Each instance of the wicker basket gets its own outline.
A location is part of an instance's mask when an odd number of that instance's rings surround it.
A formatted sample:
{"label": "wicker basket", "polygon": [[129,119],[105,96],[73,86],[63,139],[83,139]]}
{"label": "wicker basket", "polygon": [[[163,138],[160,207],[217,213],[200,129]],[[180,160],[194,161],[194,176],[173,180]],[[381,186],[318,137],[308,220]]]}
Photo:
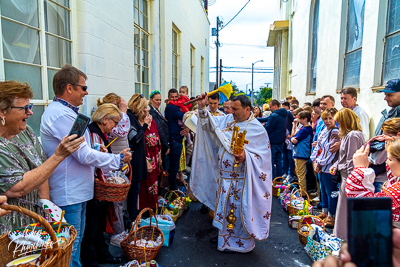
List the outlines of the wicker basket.
{"label": "wicker basket", "polygon": [[278,188],[276,188],[277,185],[281,185],[285,183],[285,181],[286,181],[284,177],[277,177],[273,180],[272,185],[272,195],[276,197],[278,196]]}
{"label": "wicker basket", "polygon": [[[55,233],[53,229],[50,225],[44,218],[37,214],[31,211],[24,208],[12,205],[2,205],[1,208],[5,210],[9,210],[22,213],[34,219],[43,225],[43,226],[49,234],[52,242],[54,243],[53,248],[42,252],[42,257],[40,267],[69,267],[71,259],[73,244],[76,238],[77,234],[76,230],[72,225],[70,228],[70,238],[63,245],[59,246],[57,240]],[[0,266],[6,266],[10,262],[19,257],[17,252],[14,256],[14,251],[17,245],[9,239],[8,235],[7,233],[0,236]],[[47,254],[47,259],[45,260],[44,258]],[[17,249],[21,249],[20,245]]]}
{"label": "wicker basket", "polygon": [[[120,244],[125,256],[128,260],[147,261],[154,260],[162,246],[164,242],[164,235],[158,227],[158,223],[157,219],[154,215],[153,210],[149,208],[144,208],[140,213],[133,224],[129,234]],[[144,248],[136,245],[136,240],[139,239],[154,240],[156,236],[160,236],[161,234],[162,240],[159,246],[153,248],[149,247]],[[140,227],[140,228],[137,227],[142,216],[146,211],[149,211],[150,215],[150,225]],[[156,226],[152,225],[152,217],[154,217],[156,222]],[[134,244],[130,243],[134,240]]]}
{"label": "wicker basket", "polygon": [[179,211],[178,214],[174,215],[173,216],[172,211],[168,210],[168,208],[163,205],[165,205],[165,201],[168,194],[169,193],[174,193],[178,198],[179,196],[175,191],[171,190],[167,192],[164,196],[161,210],[161,214],[168,215],[172,218],[174,223],[176,222],[178,217],[179,217]]}
{"label": "wicker basket", "polygon": [[[306,194],[308,202],[308,203],[310,203],[310,199],[309,196],[306,191],[302,189],[299,189],[295,191],[290,198],[290,200],[288,204],[287,203],[288,209],[288,214],[291,215],[297,215],[299,210],[294,206],[290,205],[292,204],[292,200],[294,200],[294,197],[298,194],[302,193],[302,192]],[[298,196],[301,197],[301,196],[302,195]]]}
{"label": "wicker basket", "polygon": [[296,182],[292,182],[294,183],[289,183],[285,184],[287,185],[285,189],[281,193],[279,197],[280,198],[280,202],[283,208],[283,210],[287,211],[287,204],[290,200],[291,195],[298,189],[294,186],[298,185],[298,186],[300,185]]}
{"label": "wicker basket", "polygon": [[[132,171],[131,165],[129,163],[129,176],[128,174],[129,183],[120,185],[118,184],[108,183],[99,179],[95,179],[94,194],[95,199],[105,201],[113,202],[117,202],[124,201],[126,198],[128,194],[131,185]],[[97,172],[98,176],[102,176],[101,170],[97,168]]]}
{"label": "wicker basket", "polygon": [[305,215],[304,217],[303,215],[299,222],[297,230],[298,234],[298,237],[301,244],[306,245],[308,240],[309,231],[308,231],[304,233],[301,231],[301,227],[307,224],[304,223],[304,219],[309,218],[310,218],[314,219],[314,223],[322,227],[323,227],[323,231],[325,231],[325,220],[323,220],[315,216],[311,215]]}
{"label": "wicker basket", "polygon": [[[171,190],[167,192],[164,197],[164,202],[166,198],[169,193],[174,193],[177,198],[180,198],[179,194],[183,195],[185,198],[185,194],[181,191],[179,190]],[[186,205],[183,207],[181,207],[179,208],[178,217],[181,217],[186,209],[187,209]],[[164,204],[163,202],[163,206],[164,208]]]}

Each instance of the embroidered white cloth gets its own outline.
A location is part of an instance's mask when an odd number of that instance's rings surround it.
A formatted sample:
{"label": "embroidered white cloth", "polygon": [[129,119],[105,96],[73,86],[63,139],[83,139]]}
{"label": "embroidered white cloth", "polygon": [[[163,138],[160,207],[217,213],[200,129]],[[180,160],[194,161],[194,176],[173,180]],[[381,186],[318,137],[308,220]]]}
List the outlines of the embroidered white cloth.
{"label": "embroidered white cloth", "polygon": [[[206,109],[199,111],[199,118],[195,146],[194,150],[190,185],[196,198],[215,212],[215,217],[212,224],[219,229],[218,249],[222,251],[227,249],[232,251],[245,252],[251,251],[255,244],[254,240],[265,240],[269,234],[272,199],[271,195],[272,187],[272,171],[270,146],[268,134],[259,122],[251,115],[248,120],[236,123],[231,114],[226,116],[212,117]],[[240,163],[238,167],[234,167],[234,157],[230,150],[230,145],[233,126],[239,126],[239,132],[247,131],[246,139],[250,143],[243,146],[247,158],[244,163]],[[228,222],[226,218],[232,208],[237,219],[233,229],[227,229]]]}

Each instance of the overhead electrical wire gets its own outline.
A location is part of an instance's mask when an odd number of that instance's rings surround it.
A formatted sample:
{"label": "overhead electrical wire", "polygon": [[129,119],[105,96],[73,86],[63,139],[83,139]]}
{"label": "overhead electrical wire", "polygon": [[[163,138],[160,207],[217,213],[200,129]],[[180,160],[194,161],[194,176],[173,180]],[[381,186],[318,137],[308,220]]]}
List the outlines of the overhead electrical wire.
{"label": "overhead electrical wire", "polygon": [[244,9],[251,0],[248,0],[248,1],[239,11],[229,22],[222,27],[221,27],[220,31],[226,27],[231,21],[235,19],[238,14]]}

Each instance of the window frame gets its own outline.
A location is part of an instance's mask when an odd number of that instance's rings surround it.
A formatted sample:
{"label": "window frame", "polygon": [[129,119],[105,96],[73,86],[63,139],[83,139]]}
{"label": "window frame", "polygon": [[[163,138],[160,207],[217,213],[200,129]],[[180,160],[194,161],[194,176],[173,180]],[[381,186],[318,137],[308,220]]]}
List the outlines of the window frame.
{"label": "window frame", "polygon": [[398,35],[400,35],[400,28],[390,33],[389,32],[389,24],[390,16],[391,4],[391,0],[388,0],[387,3],[386,13],[385,24],[386,28],[385,29],[385,34],[383,40],[384,44],[383,55],[382,65],[381,78],[381,83],[384,87],[384,84],[388,81],[385,81],[385,68],[387,56],[386,56],[388,41],[389,38]]}
{"label": "window frame", "polygon": [[191,76],[191,86],[190,90],[192,93],[195,92],[194,84],[195,76],[195,48],[191,43],[190,48],[190,60]]}
{"label": "window frame", "polygon": [[200,84],[201,92],[199,93],[203,93],[204,91],[204,66],[205,68],[204,63],[204,58],[205,57],[201,56],[201,86]]}
{"label": "window frame", "polygon": [[[179,83],[179,71],[180,55],[179,53],[180,49],[180,45],[179,40],[180,40],[179,31],[174,25],[172,28],[172,58],[171,63],[172,67],[172,71],[171,75],[172,79],[172,88],[178,89]],[[177,76],[174,76],[174,69],[175,71],[175,75]],[[175,61],[176,65],[173,65]],[[176,46],[176,52],[175,49],[174,49]],[[176,36],[176,41],[175,39]]]}
{"label": "window frame", "polygon": [[[350,1],[353,1],[351,0],[347,0],[346,19],[346,41],[344,49],[343,62],[343,71],[342,84],[342,88],[346,87],[350,87],[359,88],[360,86],[361,70],[362,50],[362,42],[364,41],[361,41],[361,46],[352,50],[348,51],[347,48],[348,48],[349,36],[348,37],[349,29],[349,24],[350,18],[349,20],[350,10]],[[346,58],[350,55],[360,51],[361,49],[360,58],[360,72],[358,81],[358,85],[345,85],[346,69]],[[364,16],[362,19],[362,32],[363,34],[362,39],[364,36],[364,29],[365,9],[365,0],[364,1]]]}
{"label": "window frame", "polygon": [[[310,20],[310,47],[311,53],[309,53],[308,76],[307,82],[308,84],[306,91],[306,95],[315,95],[317,90],[317,75],[316,73],[315,82],[315,87],[316,88],[312,87],[313,83],[313,73],[314,69],[318,69],[318,36],[319,26],[320,0],[314,0],[312,4],[311,15],[312,13],[312,20]],[[317,26],[316,46],[314,46],[315,32],[315,28],[316,24],[315,19],[317,12],[318,14],[318,24],[317,22],[318,28]],[[312,65],[313,61],[313,56],[315,52],[315,62],[317,67],[314,68]],[[317,6],[318,8],[318,13],[316,10]]]}
{"label": "window frame", "polygon": [[[134,49],[139,48],[139,57],[136,62],[136,58],[134,59],[135,77],[136,75],[135,88],[135,93],[139,93],[145,95],[145,97],[149,97],[150,91],[150,56],[151,56],[149,43],[150,43],[151,34],[145,29],[140,26],[141,22],[140,21],[140,14],[143,14],[143,17],[146,17],[148,29],[150,24],[149,11],[149,4],[148,0],[138,0],[138,7],[135,6],[135,2],[133,2],[133,10],[137,9],[139,13],[139,21],[134,20],[134,32],[136,28],[139,32],[138,36],[139,42],[139,46],[134,42]],[[141,2],[147,2],[147,15],[141,11]],[[147,48],[144,47],[143,42],[142,34],[147,36]],[[143,63],[143,53],[147,53],[147,67]],[[147,70],[147,83],[144,82],[144,70]],[[136,57],[136,51],[134,51],[134,57]],[[136,71],[138,67],[139,72]],[[138,78],[138,73],[139,73],[139,77]]]}
{"label": "window frame", "polygon": [[[3,41],[0,45],[0,63],[2,68],[0,72],[0,80],[4,81],[6,79],[5,68],[5,62],[22,65],[36,67],[40,69],[40,77],[42,97],[40,98],[34,98],[29,101],[34,104],[34,109],[40,108],[44,111],[42,113],[34,112],[35,119],[42,114],[47,107],[53,100],[53,98],[49,96],[53,94],[52,83],[49,85],[49,70],[54,71],[60,70],[62,66],[60,67],[55,67],[48,65],[48,48],[46,40],[47,35],[66,41],[70,42],[70,62],[66,62],[72,65],[74,64],[74,39],[75,34],[74,30],[74,12],[71,11],[75,9],[75,1],[69,0],[69,8],[63,5],[54,0],[34,0],[37,1],[38,23],[38,27],[32,26],[11,18],[4,16],[1,11],[1,4],[0,7],[0,27],[1,35],[3,35],[2,21],[3,19],[38,31],[39,39],[39,52],[40,64],[31,63],[4,58],[4,54]],[[46,30],[46,20],[45,3],[46,1],[62,8],[69,12],[69,33],[70,39],[50,32]],[[28,124],[34,129],[41,128],[34,125],[30,124],[28,120]],[[38,129],[34,132],[39,136]]]}

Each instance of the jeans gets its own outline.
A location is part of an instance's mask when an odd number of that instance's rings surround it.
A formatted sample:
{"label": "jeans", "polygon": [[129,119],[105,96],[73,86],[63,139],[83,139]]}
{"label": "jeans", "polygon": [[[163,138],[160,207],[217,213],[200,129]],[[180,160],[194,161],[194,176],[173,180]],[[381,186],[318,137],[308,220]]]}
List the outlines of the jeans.
{"label": "jeans", "polygon": [[295,164],[292,155],[292,150],[288,150],[286,144],[284,144],[283,151],[283,173],[287,174],[288,175],[295,176],[294,174]]}
{"label": "jeans", "polygon": [[178,188],[176,178],[179,168],[180,164],[180,160],[183,146],[181,142],[175,141],[171,141],[170,144],[169,162],[169,181],[170,189],[173,190],[177,190]]}
{"label": "jeans", "polygon": [[[284,144],[271,144],[271,155],[272,161],[271,159],[272,165],[272,172],[273,178],[282,176],[283,175],[282,170],[283,172],[282,159],[282,153]],[[275,164],[276,166],[276,167],[274,166]]]}
{"label": "jeans", "polygon": [[65,211],[65,218],[68,223],[74,226],[77,231],[77,236],[74,242],[73,247],[71,260],[70,267],[81,267],[80,259],[81,243],[83,238],[85,226],[86,203],[86,202],[65,206],[60,206],[61,209]]}
{"label": "jeans", "polygon": [[137,216],[138,216],[138,199],[140,188],[140,182],[132,182],[128,194],[127,206],[128,210],[129,216],[130,221],[133,222],[135,221]]}
{"label": "jeans", "polygon": [[322,208],[324,209],[328,208],[330,215],[335,216],[337,205],[338,199],[337,197],[333,198],[332,199],[331,193],[335,191],[338,191],[337,186],[337,184],[332,181],[332,175],[328,173],[323,173],[322,171],[319,175],[320,179],[320,187],[322,202]]}

